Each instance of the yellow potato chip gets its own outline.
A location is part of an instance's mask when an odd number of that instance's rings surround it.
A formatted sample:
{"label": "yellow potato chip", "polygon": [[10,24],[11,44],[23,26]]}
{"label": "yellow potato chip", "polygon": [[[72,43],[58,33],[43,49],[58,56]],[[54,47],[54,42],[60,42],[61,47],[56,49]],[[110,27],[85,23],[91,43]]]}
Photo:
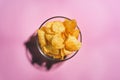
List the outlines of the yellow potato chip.
{"label": "yellow potato chip", "polygon": [[51,54],[54,55],[59,55],[60,54],[58,49],[56,49],[52,47],[50,51]]}
{"label": "yellow potato chip", "polygon": [[62,38],[65,40],[66,38],[65,33],[61,33]]}
{"label": "yellow potato chip", "polygon": [[64,55],[67,55],[65,56],[72,54],[72,51],[66,50],[64,47],[63,51]]}
{"label": "yellow potato chip", "polygon": [[60,33],[65,31],[65,28],[62,22],[60,21],[54,21],[53,25],[52,26],[52,31],[54,31],[56,33]]}
{"label": "yellow potato chip", "polygon": [[67,38],[70,33],[64,32],[65,37]]}
{"label": "yellow potato chip", "polygon": [[44,46],[42,49],[42,50],[45,54],[49,54],[49,50]]}
{"label": "yellow potato chip", "polygon": [[57,49],[61,49],[64,48],[65,45],[63,44],[59,44],[58,42],[58,45],[53,46]]}
{"label": "yellow potato chip", "polygon": [[50,28],[52,27],[53,23],[54,22],[47,22],[45,26],[45,27]]}
{"label": "yellow potato chip", "polygon": [[52,57],[55,59],[61,59],[61,55],[57,55],[56,57],[56,55]]}
{"label": "yellow potato chip", "polygon": [[47,54],[55,55],[59,55],[59,50],[54,48],[52,45],[47,45],[43,47],[43,51]]}
{"label": "yellow potato chip", "polygon": [[65,29],[67,33],[71,32],[76,28],[77,24],[75,20],[74,19],[72,20],[65,20],[63,23],[65,27]]}
{"label": "yellow potato chip", "polygon": [[44,27],[45,32],[48,34],[55,34],[51,29],[51,28]]}
{"label": "yellow potato chip", "polygon": [[47,55],[56,59],[60,59],[61,58],[60,53],[58,49],[53,49],[55,48],[49,45],[48,45],[44,47],[43,52]]}
{"label": "yellow potato chip", "polygon": [[53,58],[53,55],[49,53],[47,54],[46,55]]}
{"label": "yellow potato chip", "polygon": [[50,34],[54,34],[54,33],[51,28],[53,24],[53,22],[47,22],[45,25],[44,29],[46,33]]}
{"label": "yellow potato chip", "polygon": [[69,35],[67,40],[65,42],[65,48],[70,51],[75,51],[80,49],[81,45],[81,43],[73,36]]}
{"label": "yellow potato chip", "polygon": [[63,53],[63,49],[60,49],[61,60],[63,60],[65,56],[64,51]]}
{"label": "yellow potato chip", "polygon": [[43,26],[39,29],[45,32],[45,26]]}
{"label": "yellow potato chip", "polygon": [[45,37],[47,41],[51,42],[52,39],[54,35],[50,34],[45,34]]}
{"label": "yellow potato chip", "polygon": [[63,45],[64,40],[61,36],[61,34],[54,34],[56,35],[52,38],[52,42],[51,43],[53,46],[54,47],[57,49],[60,49],[64,47],[64,43]]}
{"label": "yellow potato chip", "polygon": [[71,32],[71,35],[77,38],[78,40],[79,35],[79,31],[80,30],[77,29],[73,30],[73,32]]}
{"label": "yellow potato chip", "polygon": [[41,47],[42,47],[46,45],[45,32],[44,31],[39,29],[37,32],[38,32],[38,39],[40,43]]}

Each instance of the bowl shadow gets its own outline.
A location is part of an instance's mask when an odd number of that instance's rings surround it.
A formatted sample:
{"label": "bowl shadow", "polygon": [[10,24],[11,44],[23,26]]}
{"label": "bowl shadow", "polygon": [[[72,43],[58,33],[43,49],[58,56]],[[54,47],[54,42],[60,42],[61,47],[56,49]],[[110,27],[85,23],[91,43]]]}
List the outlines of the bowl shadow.
{"label": "bowl shadow", "polygon": [[42,70],[46,70],[47,71],[52,70],[59,67],[63,62],[53,61],[46,59],[40,52],[37,47],[36,40],[36,35],[34,34],[24,43],[26,50],[26,55],[29,61],[32,65],[38,69]]}

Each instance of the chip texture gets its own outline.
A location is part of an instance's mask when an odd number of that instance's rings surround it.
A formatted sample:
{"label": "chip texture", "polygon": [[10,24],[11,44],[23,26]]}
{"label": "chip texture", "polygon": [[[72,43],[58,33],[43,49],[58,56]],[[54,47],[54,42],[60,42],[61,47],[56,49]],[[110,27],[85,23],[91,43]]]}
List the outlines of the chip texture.
{"label": "chip texture", "polygon": [[54,59],[58,59],[63,60],[68,56],[72,54],[74,52],[80,49],[81,47],[81,42],[78,40],[79,34],[80,33],[78,28],[76,28],[77,25],[76,20],[72,19],[74,20],[55,21],[48,22],[44,25],[46,26],[43,26],[39,29],[38,29],[37,33],[38,31],[38,38],[39,44],[44,54]]}
{"label": "chip texture", "polygon": [[76,27],[77,25],[75,20],[74,19],[72,20],[65,20],[63,23],[66,29],[66,32],[69,33],[73,31]]}
{"label": "chip texture", "polygon": [[69,36],[65,43],[65,48],[70,51],[74,51],[79,50],[80,46],[81,48],[81,43],[73,36],[69,35]]}
{"label": "chip texture", "polygon": [[56,33],[60,33],[65,31],[65,28],[62,22],[60,21],[54,21],[53,25],[52,26],[52,30]]}
{"label": "chip texture", "polygon": [[64,43],[63,45],[64,40],[61,35],[62,34],[58,34],[54,35],[54,36],[51,43],[52,43],[52,44],[56,49],[60,49],[64,47]]}
{"label": "chip texture", "polygon": [[70,34],[73,36],[77,38],[78,40],[79,35],[79,31],[80,30],[77,29],[73,30],[74,31]]}

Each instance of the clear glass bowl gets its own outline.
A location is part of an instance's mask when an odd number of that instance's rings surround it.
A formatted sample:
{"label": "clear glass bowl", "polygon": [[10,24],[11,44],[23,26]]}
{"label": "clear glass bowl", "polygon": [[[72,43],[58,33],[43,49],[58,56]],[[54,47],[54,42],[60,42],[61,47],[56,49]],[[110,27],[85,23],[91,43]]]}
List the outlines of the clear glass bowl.
{"label": "clear glass bowl", "polygon": [[[40,46],[39,45],[37,32],[33,32],[35,33],[31,35],[27,42],[25,42],[26,50],[26,54],[28,59],[31,63],[32,65],[38,69],[43,70],[48,70],[46,71],[51,70],[52,70],[59,67],[59,65],[60,67],[62,63],[63,65],[63,62],[70,59],[75,56],[78,52],[78,51],[73,52],[71,55],[67,56],[64,60],[51,58],[51,57],[43,53]],[[46,22],[59,20],[62,21],[65,19],[71,20],[71,19],[66,17],[60,16],[56,16],[52,17],[46,20],[40,25],[39,29],[46,24]],[[82,35],[79,27],[77,25],[77,29],[78,28],[80,32],[78,40],[82,43]]]}
{"label": "clear glass bowl", "polygon": [[[37,47],[40,53],[37,55],[39,56],[39,54],[41,55],[46,59],[49,61],[55,62],[59,62],[68,60],[75,56],[78,52],[78,50],[69,55],[64,59],[63,60],[57,59],[55,59],[49,56],[42,52],[44,51],[41,50],[41,46],[40,48],[38,40],[38,35],[36,33],[36,41]],[[46,20],[40,25],[39,29],[43,26],[48,22],[54,21],[59,20],[57,21],[62,21],[66,19],[70,20],[72,19],[62,16],[55,16],[53,17],[52,17]],[[77,26],[78,29],[80,33],[79,32],[79,36],[78,40],[82,43],[82,36],[80,28]]]}

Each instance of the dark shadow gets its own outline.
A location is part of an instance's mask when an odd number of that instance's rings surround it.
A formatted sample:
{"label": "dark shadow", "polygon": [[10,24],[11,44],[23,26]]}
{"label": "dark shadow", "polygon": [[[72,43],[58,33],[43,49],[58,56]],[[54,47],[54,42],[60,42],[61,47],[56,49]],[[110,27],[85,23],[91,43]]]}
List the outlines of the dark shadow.
{"label": "dark shadow", "polygon": [[48,71],[49,70],[54,69],[52,68],[56,68],[61,65],[62,62],[52,61],[48,59],[45,58],[39,51],[37,47],[36,40],[36,35],[32,35],[28,40],[29,41],[25,42],[26,52],[27,57],[29,61],[30,61],[33,66],[36,66],[36,64],[38,69],[43,69],[43,68]]}

